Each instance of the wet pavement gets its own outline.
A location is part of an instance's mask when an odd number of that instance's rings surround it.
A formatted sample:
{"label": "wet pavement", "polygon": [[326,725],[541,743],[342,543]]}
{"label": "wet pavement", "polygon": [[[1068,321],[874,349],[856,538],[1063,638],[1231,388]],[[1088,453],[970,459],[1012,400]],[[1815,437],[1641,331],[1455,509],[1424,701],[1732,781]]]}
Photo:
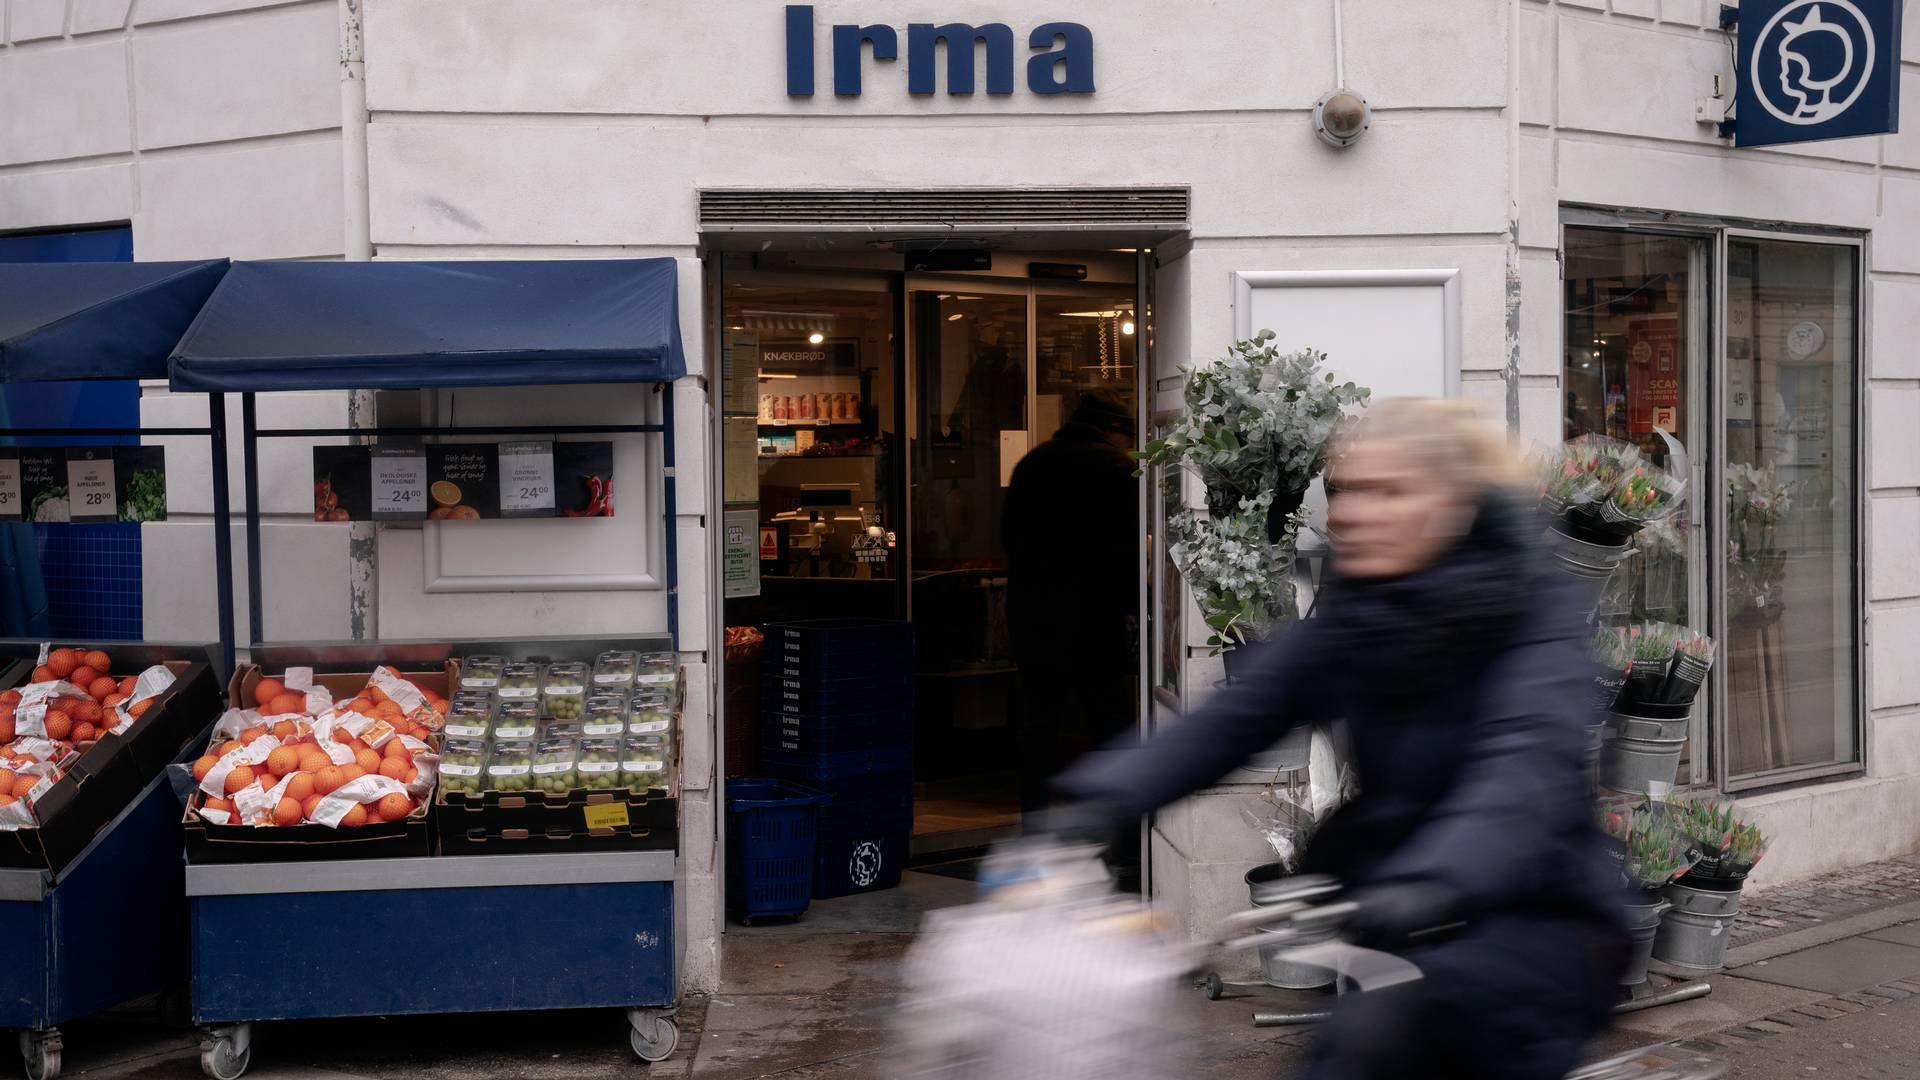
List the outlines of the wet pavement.
{"label": "wet pavement", "polygon": [[[698,1080],[894,1078],[903,1075],[894,1040],[900,964],[921,911],[966,899],[972,887],[964,881],[913,873],[893,894],[818,904],[802,923],[730,930],[723,942],[726,981],[721,993],[682,1005],[680,1048],[669,1061],[641,1067],[628,1050],[624,1017],[614,1011],[375,1019],[258,1025],[249,1076],[282,1080],[430,1077],[440,1080],[637,1076]],[[1891,895],[1882,904],[1835,913],[1779,933],[1735,935],[1727,971],[1712,975],[1710,997],[1625,1015],[1593,1049],[1594,1057],[1672,1041],[1727,1057],[1736,1080],[1920,1077],[1920,900]],[[1299,1074],[1310,1029],[1251,1027],[1252,1012],[1308,1008],[1320,998],[1278,990],[1269,996],[1210,1002],[1195,988],[1156,1024],[1188,1063],[1179,1076],[1282,1080]],[[198,1038],[147,1013],[128,1009],[66,1029],[65,1075],[160,1080],[199,1077]],[[1686,972],[1656,965],[1656,986],[1690,978]],[[1761,893],[1755,904],[1767,911],[1778,901]]]}

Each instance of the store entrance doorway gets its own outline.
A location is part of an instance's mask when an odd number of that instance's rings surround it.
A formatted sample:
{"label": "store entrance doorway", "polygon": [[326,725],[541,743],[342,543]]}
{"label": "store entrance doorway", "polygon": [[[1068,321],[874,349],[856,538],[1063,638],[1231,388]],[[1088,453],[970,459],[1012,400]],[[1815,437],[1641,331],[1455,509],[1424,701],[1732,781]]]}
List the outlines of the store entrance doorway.
{"label": "store entrance doorway", "polygon": [[[856,258],[720,256],[710,263],[723,353],[721,482],[727,529],[754,538],[757,574],[749,583],[728,575],[722,616],[734,640],[781,621],[843,617],[888,618],[910,622],[914,645],[911,739],[912,826],[902,854],[917,869],[952,880],[964,878],[987,845],[1021,834],[1023,750],[1029,773],[1060,762],[1022,744],[1021,729],[1036,708],[1024,699],[1014,622],[1022,601],[1007,543],[1010,529],[1031,549],[1053,549],[1065,571],[1038,575],[1044,581],[1075,575],[1104,603],[1042,604],[1028,597],[1026,607],[1058,616],[1023,645],[1049,660],[1086,655],[1079,639],[1097,629],[1112,651],[1095,680],[1105,680],[1101,730],[1130,731],[1138,718],[1136,613],[1143,562],[1138,489],[1126,451],[1136,444],[1141,340],[1136,253],[1046,254],[1046,260],[1086,265],[1086,281],[1036,280],[1026,258],[1000,258],[991,272],[911,274],[863,269]],[[1079,519],[1009,521],[1009,494],[1017,466],[1030,455],[1065,457],[1069,477],[1078,458],[1057,451],[1088,433],[1074,414],[1089,397],[1097,399],[1108,426],[1093,434],[1109,467],[1111,526],[1089,534]],[[749,674],[750,647],[725,653],[726,773],[762,775],[760,678]],[[1087,741],[1084,723],[1047,736],[1047,746],[1076,747]],[[1042,506],[1073,506],[1082,484],[1070,483]],[[1093,566],[1110,567],[1110,582],[1088,574]]]}

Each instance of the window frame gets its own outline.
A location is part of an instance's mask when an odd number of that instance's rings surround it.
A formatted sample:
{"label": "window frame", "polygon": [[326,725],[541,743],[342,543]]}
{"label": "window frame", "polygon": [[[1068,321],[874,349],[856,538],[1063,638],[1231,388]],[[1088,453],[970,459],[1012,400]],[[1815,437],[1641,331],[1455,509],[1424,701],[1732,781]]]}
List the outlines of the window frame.
{"label": "window frame", "polygon": [[[1691,499],[1705,542],[1704,590],[1708,625],[1716,641],[1726,641],[1725,560],[1721,557],[1728,525],[1724,483],[1725,382],[1728,369],[1726,321],[1729,241],[1747,238],[1854,248],[1854,342],[1851,418],[1854,435],[1850,463],[1855,480],[1850,502],[1853,635],[1852,663],[1855,745],[1854,760],[1795,766],[1735,777],[1730,774],[1728,759],[1726,665],[1717,663],[1709,680],[1706,715],[1695,717],[1692,735],[1708,737],[1706,753],[1690,752],[1693,773],[1684,787],[1742,794],[1866,774],[1870,770],[1874,719],[1868,695],[1871,684],[1871,610],[1866,580],[1871,538],[1868,528],[1867,449],[1871,444],[1870,411],[1866,407],[1873,346],[1868,234],[1855,230],[1646,210],[1562,204],[1556,254],[1564,285],[1567,228],[1577,228],[1706,239],[1711,252],[1707,286],[1708,371],[1688,373],[1702,377],[1709,401],[1704,454],[1696,453],[1707,490],[1716,494],[1709,508]],[[1565,289],[1560,289],[1557,339],[1561,340],[1561,400],[1564,407]],[[1704,763],[1711,775],[1698,775]]]}

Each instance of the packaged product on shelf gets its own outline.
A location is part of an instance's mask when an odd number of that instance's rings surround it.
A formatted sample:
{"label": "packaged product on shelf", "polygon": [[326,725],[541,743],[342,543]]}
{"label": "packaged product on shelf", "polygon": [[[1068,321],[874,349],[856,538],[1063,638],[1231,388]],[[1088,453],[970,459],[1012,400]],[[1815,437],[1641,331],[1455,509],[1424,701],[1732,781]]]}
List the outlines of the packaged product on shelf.
{"label": "packaged product on shelf", "polygon": [[518,662],[505,665],[500,676],[500,681],[495,695],[503,701],[520,699],[537,700],[542,684],[542,666],[536,663]]}
{"label": "packaged product on shelf", "polygon": [[485,790],[512,793],[526,792],[531,784],[531,772],[535,745],[532,739],[501,740],[496,738],[489,753],[484,780]]}
{"label": "packaged product on shelf", "polygon": [[544,715],[563,720],[576,720],[583,714],[588,680],[588,669],[586,664],[578,662],[557,662],[548,665],[545,671],[542,695]]}
{"label": "packaged product on shelf", "polygon": [[629,689],[633,684],[639,667],[639,653],[629,650],[617,650],[600,653],[594,664],[592,681],[595,688]]}
{"label": "packaged product on shelf", "polygon": [[502,673],[507,663],[506,658],[496,655],[475,655],[464,658],[460,664],[460,688],[466,690],[493,690],[499,687]]}
{"label": "packaged product on shelf", "polygon": [[657,735],[629,735],[622,742],[620,778],[622,785],[636,791],[660,786],[664,779],[667,758],[665,740]]}
{"label": "packaged product on shelf", "polygon": [[577,739],[548,737],[536,744],[531,766],[532,788],[550,794],[565,794],[579,786],[579,774],[577,768],[579,745]]}
{"label": "packaged product on shelf", "polygon": [[621,739],[613,736],[588,736],[581,741],[578,763],[580,786],[588,790],[611,790],[620,786],[620,763]]}
{"label": "packaged product on shelf", "polygon": [[440,760],[441,786],[444,791],[478,795],[483,785],[483,775],[488,753],[488,744],[482,739],[455,737],[450,736],[445,745]]}
{"label": "packaged product on shelf", "polygon": [[672,692],[678,685],[678,656],[671,652],[652,652],[639,656],[639,668],[636,678],[636,687],[662,688]]}
{"label": "packaged product on shelf", "polygon": [[582,734],[588,736],[618,736],[626,733],[628,720],[628,695],[620,692],[596,692],[588,697],[582,722]]}
{"label": "packaged product on shelf", "polygon": [[531,700],[502,700],[496,707],[491,735],[495,740],[530,740],[536,736],[540,724],[541,712],[539,705]]}
{"label": "packaged product on shelf", "polygon": [[484,691],[467,691],[456,695],[452,702],[443,730],[451,738],[483,739],[490,734],[495,706],[491,695]]}
{"label": "packaged product on shelf", "polygon": [[542,726],[538,738],[543,741],[551,739],[558,740],[577,740],[583,737],[583,725],[576,721],[548,720]]}
{"label": "packaged product on shelf", "polygon": [[674,713],[674,703],[671,697],[664,689],[646,688],[635,691],[632,695],[628,730],[635,734],[648,734],[663,735],[671,732]]}

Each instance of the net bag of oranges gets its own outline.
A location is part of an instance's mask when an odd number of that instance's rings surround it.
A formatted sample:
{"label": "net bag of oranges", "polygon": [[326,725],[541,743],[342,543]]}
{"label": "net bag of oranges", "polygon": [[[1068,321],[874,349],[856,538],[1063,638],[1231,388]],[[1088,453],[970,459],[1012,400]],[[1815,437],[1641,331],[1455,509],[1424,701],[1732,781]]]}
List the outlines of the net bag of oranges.
{"label": "net bag of oranges", "polygon": [[0,830],[31,828],[38,824],[32,805],[64,777],[70,766],[102,740],[123,735],[174,682],[174,674],[158,664],[137,675],[113,676],[113,660],[106,651],[42,646],[38,662],[26,685],[0,693]]}
{"label": "net bag of oranges", "polygon": [[309,824],[346,829],[406,819],[430,801],[438,761],[432,742],[444,716],[446,701],[418,688],[390,668],[380,668],[357,697],[337,703],[323,687],[288,689],[282,680],[262,679],[255,692],[260,708],[228,710],[216,724],[207,752],[187,767],[195,791],[190,805],[202,819],[217,825],[287,826]]}

